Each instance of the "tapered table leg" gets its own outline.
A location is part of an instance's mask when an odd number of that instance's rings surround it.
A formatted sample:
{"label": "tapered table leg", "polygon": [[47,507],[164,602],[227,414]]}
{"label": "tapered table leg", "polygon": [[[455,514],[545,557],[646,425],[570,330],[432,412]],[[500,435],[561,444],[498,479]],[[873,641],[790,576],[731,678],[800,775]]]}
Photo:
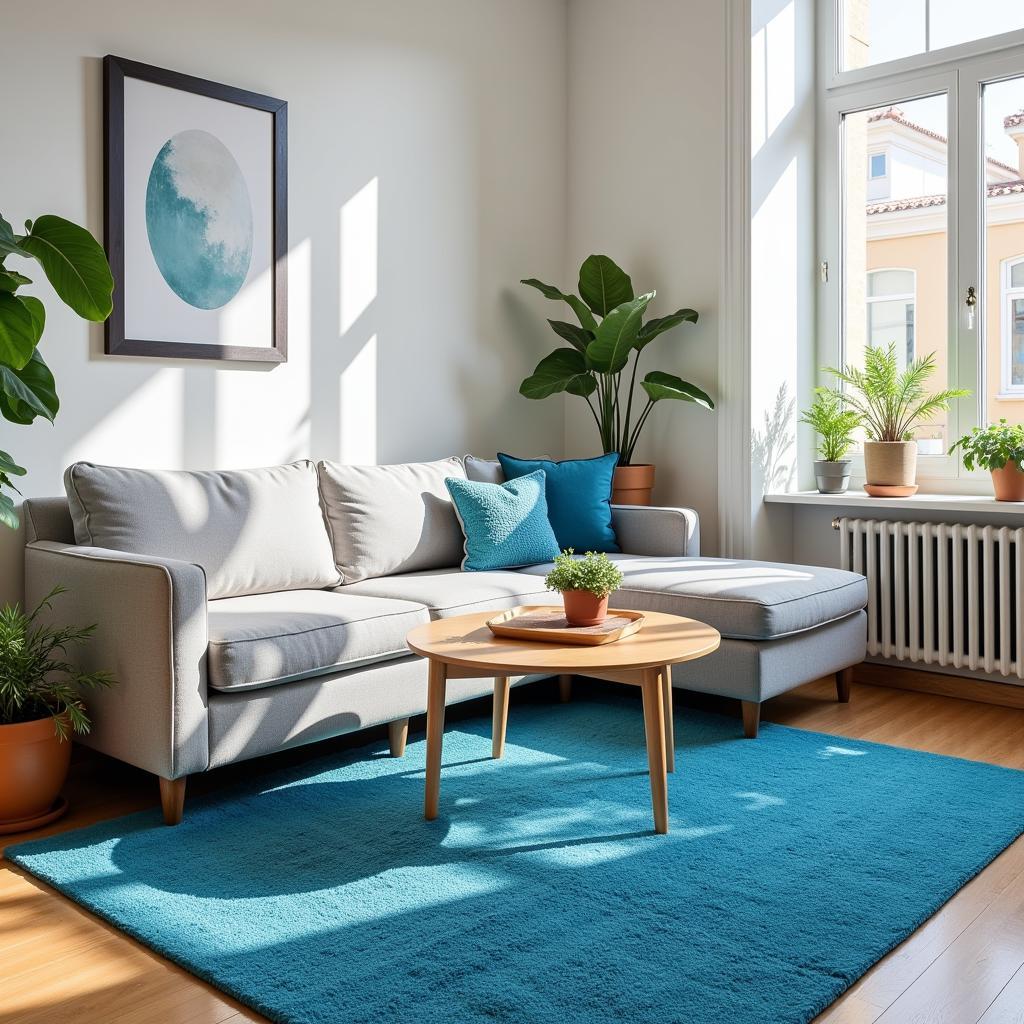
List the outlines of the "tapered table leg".
{"label": "tapered table leg", "polygon": [[431,659],[429,665],[426,742],[427,746],[424,816],[426,820],[434,820],[438,813],[445,704],[446,680],[446,665],[442,662]]}
{"label": "tapered table leg", "polygon": [[493,713],[492,722],[492,757],[498,759],[503,756],[506,732],[509,702],[510,681],[508,677],[496,677],[494,683]]}
{"label": "tapered table leg", "polygon": [[668,834],[668,824],[665,731],[661,677],[660,669],[644,669],[642,677],[642,692],[646,739],[655,830],[659,834]]}
{"label": "tapered table leg", "polygon": [[559,695],[561,703],[567,703],[571,700],[573,677],[571,674],[563,674],[559,676]]}
{"label": "tapered table leg", "polygon": [[667,664],[661,671],[662,700],[665,730],[666,766],[667,773],[673,773],[675,766],[674,733],[673,689],[671,680],[672,666]]}

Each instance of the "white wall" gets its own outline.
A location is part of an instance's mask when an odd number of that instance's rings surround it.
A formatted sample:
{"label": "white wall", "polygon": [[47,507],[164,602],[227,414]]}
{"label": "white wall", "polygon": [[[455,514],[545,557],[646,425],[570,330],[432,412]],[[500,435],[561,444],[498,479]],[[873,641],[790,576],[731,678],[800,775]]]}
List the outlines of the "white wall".
{"label": "white wall", "polygon": [[[23,488],[29,496],[60,493],[62,468],[76,458],[130,465],[196,468],[268,464],[304,456],[390,462],[505,449],[562,454],[563,412],[557,401],[528,405],[515,389],[549,345],[547,328],[517,282],[525,276],[559,279],[565,267],[566,79],[566,5],[560,0],[309,1],[282,4],[275,0],[178,0],[166,6],[114,0],[74,4],[42,0],[4,10],[4,69],[19,101],[5,121],[0,174],[0,212],[15,224],[43,213],[58,213],[102,232],[101,58],[106,52],[281,97],[289,102],[289,362],[271,369],[102,356],[102,329],[85,326],[53,300],[42,349],[55,374],[63,406],[53,428],[41,421],[26,429],[0,421],[0,445],[31,470]],[[0,530],[0,601],[20,596],[21,540]],[[672,294],[701,306],[702,292],[677,285]],[[45,283],[33,289],[45,299],[53,298]]]}
{"label": "white wall", "polygon": [[[651,312],[660,316],[683,305],[697,309],[701,316],[697,326],[684,325],[660,337],[645,350],[641,367],[676,373],[715,394],[722,227],[724,50],[724,5],[721,0],[569,0],[569,145],[568,242],[565,266],[555,281],[573,287],[580,262],[590,253],[606,253],[628,270],[638,290],[658,289]],[[717,426],[715,415],[690,404],[666,402],[652,414],[635,460],[657,463],[655,503],[691,505],[701,513],[702,549],[713,554],[717,545]],[[585,456],[600,452],[595,426],[579,399],[566,399],[566,456]]]}

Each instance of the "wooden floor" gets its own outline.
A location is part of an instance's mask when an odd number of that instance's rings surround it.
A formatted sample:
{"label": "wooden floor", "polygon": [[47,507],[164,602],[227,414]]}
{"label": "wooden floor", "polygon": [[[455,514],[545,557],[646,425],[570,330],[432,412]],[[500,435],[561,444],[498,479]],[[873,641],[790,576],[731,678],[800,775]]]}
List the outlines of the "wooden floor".
{"label": "wooden floor", "polygon": [[[149,951],[4,861],[0,866],[0,1020],[6,1024],[236,1024],[264,1019]],[[878,964],[821,1017],[816,1024],[1024,1024],[1024,838],[1015,843],[913,935]],[[872,686],[855,685],[851,704],[838,705],[831,680],[811,684],[765,705],[764,719],[804,728],[963,757],[1024,769],[1024,711]],[[74,809],[58,829],[70,829],[155,804],[157,789],[149,776],[88,754],[76,760],[67,792]],[[190,784],[192,796],[240,778],[239,770],[227,769]],[[291,752],[267,765],[323,754],[323,745],[311,753]],[[677,705],[677,714],[686,715],[686,701]]]}

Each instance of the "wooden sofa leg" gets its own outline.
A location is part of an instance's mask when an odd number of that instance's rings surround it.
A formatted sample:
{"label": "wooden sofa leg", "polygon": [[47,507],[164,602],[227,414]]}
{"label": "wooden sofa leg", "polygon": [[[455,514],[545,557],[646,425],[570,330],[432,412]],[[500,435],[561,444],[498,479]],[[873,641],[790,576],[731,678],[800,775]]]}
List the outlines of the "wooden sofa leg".
{"label": "wooden sofa leg", "polygon": [[840,703],[849,703],[853,676],[853,667],[848,667],[836,673],[836,682],[837,698]]}
{"label": "wooden sofa leg", "polygon": [[559,694],[561,703],[566,703],[570,702],[572,693],[572,686],[573,676],[570,674],[564,674],[559,676]]}
{"label": "wooden sofa leg", "polygon": [[405,718],[388,723],[388,734],[391,756],[396,758],[403,757],[405,750],[408,736],[409,724],[409,719]]}
{"label": "wooden sofa leg", "polygon": [[182,819],[187,777],[175,779],[167,779],[160,776],[159,781],[160,796],[164,821],[167,826],[174,826],[180,823]]}
{"label": "wooden sofa leg", "polygon": [[744,732],[746,738],[755,739],[758,735],[761,705],[757,702],[741,701],[742,713]]}

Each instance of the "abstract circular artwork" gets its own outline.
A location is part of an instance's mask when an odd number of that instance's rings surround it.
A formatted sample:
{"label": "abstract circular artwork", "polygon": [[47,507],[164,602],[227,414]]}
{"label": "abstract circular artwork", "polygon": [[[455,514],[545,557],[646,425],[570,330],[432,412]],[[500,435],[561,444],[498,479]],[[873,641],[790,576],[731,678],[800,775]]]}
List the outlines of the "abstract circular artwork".
{"label": "abstract circular artwork", "polygon": [[247,276],[253,253],[253,214],[249,192],[243,173],[233,155],[218,138],[206,131],[192,129],[176,133],[163,144],[152,165],[146,192],[146,222],[149,244],[158,267],[166,283],[184,301],[194,307],[207,310],[222,307],[239,291]]}

